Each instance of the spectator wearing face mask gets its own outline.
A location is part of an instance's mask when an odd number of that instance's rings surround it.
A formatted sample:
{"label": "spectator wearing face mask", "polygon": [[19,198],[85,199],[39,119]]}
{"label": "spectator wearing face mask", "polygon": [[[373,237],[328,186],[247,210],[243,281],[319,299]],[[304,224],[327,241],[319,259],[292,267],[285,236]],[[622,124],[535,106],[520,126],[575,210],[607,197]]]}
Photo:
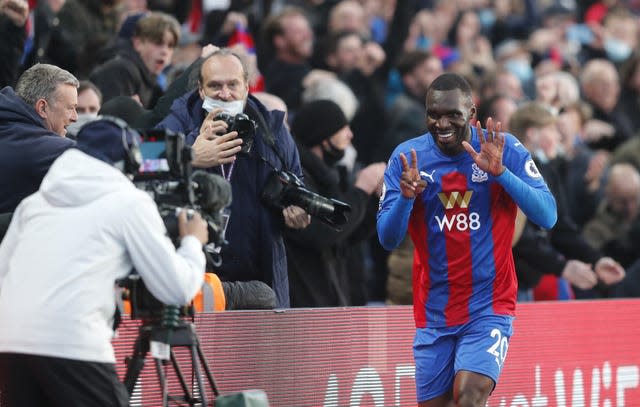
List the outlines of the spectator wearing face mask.
{"label": "spectator wearing face mask", "polygon": [[352,305],[351,285],[365,286],[364,274],[348,267],[350,256],[357,254],[356,245],[375,232],[375,223],[366,221],[375,217],[377,198],[380,194],[385,164],[376,162],[364,168],[355,175],[355,181],[351,181],[343,170],[335,164],[341,159],[353,136],[345,115],[337,104],[329,100],[316,100],[303,105],[293,119],[291,130],[297,145],[307,188],[325,197],[339,200],[351,205],[347,223],[337,230],[320,221],[314,219],[308,228],[300,230],[288,229],[285,233],[285,245],[287,253],[291,303],[293,307],[340,306]]}
{"label": "spectator wearing face mask", "polygon": [[[231,183],[233,199],[225,235],[228,244],[221,249],[222,265],[215,271],[223,281],[242,281],[259,280],[271,286],[276,294],[276,307],[289,307],[289,292],[285,251],[282,234],[286,228],[304,228],[310,223],[309,215],[300,207],[292,205],[277,209],[262,200],[263,191],[274,170],[285,170],[302,177],[298,154],[289,131],[284,122],[284,112],[276,110],[270,111],[257,99],[249,93],[248,70],[244,59],[226,47],[215,51],[203,60],[199,70],[198,87],[175,100],[168,115],[158,124],[158,128],[184,133],[188,144],[192,145],[194,166],[223,176]],[[243,112],[255,122],[257,127],[253,138],[246,134],[240,135],[229,127],[229,123],[218,116],[222,112],[234,117]],[[243,136],[251,147],[242,151]]]}
{"label": "spectator wearing face mask", "polygon": [[607,10],[600,21],[596,20],[586,21],[588,27],[591,34],[591,40],[582,46],[579,58],[583,63],[592,59],[607,59],[618,67],[631,57],[633,50],[637,48],[638,44],[638,35],[639,31],[637,23],[637,18],[625,7],[613,7]]}
{"label": "spectator wearing face mask", "polygon": [[78,89],[78,103],[76,107],[76,111],[78,116],[76,122],[68,126],[67,131],[67,137],[71,138],[75,138],[78,132],[82,126],[97,117],[102,105],[102,94],[95,84],[87,80],[82,80]]}

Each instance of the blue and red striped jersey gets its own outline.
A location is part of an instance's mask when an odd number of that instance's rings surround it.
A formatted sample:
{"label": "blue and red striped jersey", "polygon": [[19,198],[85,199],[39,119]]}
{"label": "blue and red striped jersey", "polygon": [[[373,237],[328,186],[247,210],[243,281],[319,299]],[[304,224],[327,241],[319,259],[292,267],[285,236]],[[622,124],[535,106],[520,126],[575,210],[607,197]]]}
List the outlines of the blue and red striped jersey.
{"label": "blue and red striped jersey", "polygon": [[[517,295],[517,282],[511,248],[517,210],[515,200],[495,177],[480,169],[466,151],[454,156],[446,156],[437,146],[428,133],[400,144],[391,156],[384,178],[384,192],[381,198],[378,216],[379,234],[386,234],[386,229],[403,228],[405,223],[415,247],[413,273],[414,315],[417,328],[454,326],[462,324],[479,315],[514,315]],[[541,190],[543,195],[552,196],[526,148],[513,135],[505,134],[503,163],[508,170],[525,182],[524,187]],[[381,231],[381,218],[395,215],[390,209],[396,200],[408,200],[400,194],[400,180],[402,165],[399,154],[403,152],[411,164],[411,149],[416,149],[418,168],[422,179],[427,182],[424,192],[408,205],[408,221],[399,218],[389,223],[387,218]],[[475,127],[471,127],[472,135],[470,142],[477,152],[481,150]],[[388,231],[397,234],[398,230]],[[555,203],[551,196],[550,202]]]}

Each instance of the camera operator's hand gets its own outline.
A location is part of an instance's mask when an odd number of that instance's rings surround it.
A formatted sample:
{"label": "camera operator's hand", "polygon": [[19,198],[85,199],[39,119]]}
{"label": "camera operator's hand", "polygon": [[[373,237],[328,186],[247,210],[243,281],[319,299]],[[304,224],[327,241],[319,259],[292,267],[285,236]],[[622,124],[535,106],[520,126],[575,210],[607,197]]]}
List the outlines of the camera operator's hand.
{"label": "camera operator's hand", "polygon": [[309,214],[307,214],[305,210],[295,205],[291,205],[283,209],[283,214],[286,225],[291,228],[296,229],[302,229],[307,227],[311,223],[311,218]]}
{"label": "camera operator's hand", "polygon": [[201,168],[207,168],[222,164],[227,164],[235,161],[235,156],[241,149],[242,139],[238,138],[237,132],[232,132],[218,136],[219,133],[225,133],[228,127],[227,123],[222,120],[214,120],[215,116],[223,110],[214,108],[206,117],[200,129],[200,133],[194,142],[192,149],[194,158],[192,162],[193,166]]}
{"label": "camera operator's hand", "polygon": [[208,241],[208,227],[206,222],[197,211],[193,211],[193,214],[189,220],[187,217],[187,210],[183,209],[178,215],[178,226],[181,239],[182,238],[188,235],[194,235],[204,246]]}

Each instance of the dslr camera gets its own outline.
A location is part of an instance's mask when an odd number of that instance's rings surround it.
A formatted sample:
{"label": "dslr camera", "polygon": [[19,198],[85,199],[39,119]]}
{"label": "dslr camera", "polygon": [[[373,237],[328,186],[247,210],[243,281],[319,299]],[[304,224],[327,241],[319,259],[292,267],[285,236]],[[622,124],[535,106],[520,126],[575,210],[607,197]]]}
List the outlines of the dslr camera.
{"label": "dslr camera", "polygon": [[256,122],[252,120],[249,116],[243,113],[239,113],[234,116],[225,112],[221,112],[215,116],[215,120],[220,120],[225,122],[228,126],[227,132],[235,131],[238,133],[238,137],[243,140],[241,147],[240,153],[248,154],[251,150],[255,137],[257,127]]}
{"label": "dslr camera", "polygon": [[306,188],[298,177],[293,173],[289,171],[279,170],[275,170],[271,174],[267,181],[263,190],[262,198],[264,203],[270,206],[278,208],[284,208],[291,205],[295,205],[301,207],[309,214],[335,229],[337,229],[348,221],[348,215],[351,210],[350,205],[335,199],[325,197],[313,192]]}

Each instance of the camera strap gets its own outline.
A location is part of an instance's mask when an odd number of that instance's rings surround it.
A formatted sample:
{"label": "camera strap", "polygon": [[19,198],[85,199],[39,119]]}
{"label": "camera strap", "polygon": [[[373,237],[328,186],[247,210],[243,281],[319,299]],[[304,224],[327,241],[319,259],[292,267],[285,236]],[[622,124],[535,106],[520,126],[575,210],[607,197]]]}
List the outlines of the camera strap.
{"label": "camera strap", "polygon": [[230,182],[230,181],[235,164],[235,161],[234,161],[229,165],[228,172],[228,174],[226,170],[225,169],[224,163],[220,165],[221,174],[224,178],[226,181]]}
{"label": "camera strap", "polygon": [[[252,114],[257,120],[262,128],[264,129],[265,135],[264,139],[268,145],[276,155],[281,162],[284,169],[288,171],[286,162],[276,147],[275,142],[275,138],[272,132],[270,126],[266,122],[262,113],[258,109],[254,107],[249,103],[247,103],[246,107]],[[275,170],[277,170],[273,164],[272,164],[256,150],[256,152],[261,160],[262,160]]]}

